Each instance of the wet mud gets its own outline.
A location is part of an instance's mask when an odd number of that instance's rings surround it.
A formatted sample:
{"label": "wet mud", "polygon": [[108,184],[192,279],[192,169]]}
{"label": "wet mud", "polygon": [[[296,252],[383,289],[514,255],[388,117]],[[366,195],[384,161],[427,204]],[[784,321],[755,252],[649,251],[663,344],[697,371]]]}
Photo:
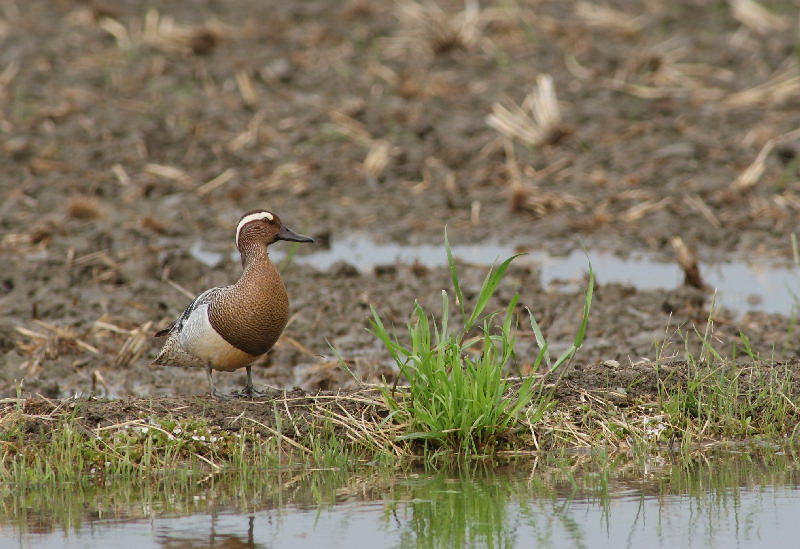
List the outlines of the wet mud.
{"label": "wet mud", "polygon": [[[295,230],[316,237],[315,247],[282,248],[280,264],[293,309],[289,325],[273,352],[254,366],[257,383],[305,391],[353,389],[357,383],[337,365],[332,344],[363,382],[393,381],[395,369],[367,329],[370,305],[398,329],[404,327],[416,299],[434,314],[451,277],[443,264],[343,258],[321,268],[302,259],[357,234],[379,243],[441,246],[445,224],[454,245],[497,243],[499,248],[563,256],[582,247],[626,256],[640,251],[677,264],[672,238],[678,236],[706,263],[747,259],[751,264],[792,265],[792,234],[800,220],[799,139],[792,132],[800,126],[796,5],[774,1],[766,30],[718,3],[614,1],[613,8],[580,2],[481,3],[476,16],[460,2],[440,2],[443,17],[395,2],[173,2],[149,12],[138,2],[78,2],[6,2],[0,23],[0,396],[66,397],[207,399],[204,371],[150,366],[161,342],[151,335],[169,324],[200,290],[234,282],[241,271],[232,236],[239,215],[258,206],[273,209]],[[607,387],[609,376],[638,376],[637,390],[656,391],[652,362],[669,363],[701,351],[700,334],[724,357],[743,357],[742,333],[767,369],[777,364],[799,373],[800,354],[791,313],[761,313],[757,302],[712,309],[713,293],[680,284],[644,290],[599,270],[587,336],[567,383]],[[519,292],[520,333],[514,370],[527,375],[538,350],[523,307],[533,310],[555,355],[570,344],[580,319],[586,277],[544,280],[535,262],[512,266],[489,308],[502,308]],[[544,73],[551,76],[560,114],[536,143],[497,129],[486,117],[520,106]],[[488,266],[465,257],[457,263],[467,298],[474,298]],[[231,391],[244,383],[244,372],[218,375],[222,387]],[[785,288],[788,303],[797,289]]]}

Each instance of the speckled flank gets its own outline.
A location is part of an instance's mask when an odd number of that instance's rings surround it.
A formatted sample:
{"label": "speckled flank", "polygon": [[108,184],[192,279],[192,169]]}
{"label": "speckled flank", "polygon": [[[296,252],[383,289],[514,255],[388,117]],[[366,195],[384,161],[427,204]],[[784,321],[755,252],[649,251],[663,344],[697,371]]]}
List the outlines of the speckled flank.
{"label": "speckled flank", "polygon": [[179,332],[172,331],[168,336],[157,357],[154,359],[153,364],[161,366],[179,366],[199,368],[207,367],[206,363],[195,355],[190,354],[181,346]]}
{"label": "speckled flank", "polygon": [[185,323],[179,335],[179,341],[182,348],[192,355],[205,358],[214,369],[225,371],[233,371],[253,362],[261,353],[253,355],[239,349],[224,339],[211,325],[208,314],[209,305],[202,305],[193,311]]}

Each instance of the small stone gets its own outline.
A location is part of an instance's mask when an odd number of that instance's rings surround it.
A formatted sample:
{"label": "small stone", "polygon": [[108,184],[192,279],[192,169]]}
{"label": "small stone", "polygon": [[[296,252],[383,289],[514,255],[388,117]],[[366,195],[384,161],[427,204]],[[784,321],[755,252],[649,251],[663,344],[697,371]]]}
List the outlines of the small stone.
{"label": "small stone", "polygon": [[349,263],[345,261],[338,261],[332,265],[330,269],[330,273],[335,277],[343,277],[347,278],[356,277],[360,275],[360,273],[356,267]]}
{"label": "small stone", "polygon": [[376,276],[391,275],[396,274],[397,270],[397,266],[393,264],[385,264],[381,265],[374,265],[374,272]]}

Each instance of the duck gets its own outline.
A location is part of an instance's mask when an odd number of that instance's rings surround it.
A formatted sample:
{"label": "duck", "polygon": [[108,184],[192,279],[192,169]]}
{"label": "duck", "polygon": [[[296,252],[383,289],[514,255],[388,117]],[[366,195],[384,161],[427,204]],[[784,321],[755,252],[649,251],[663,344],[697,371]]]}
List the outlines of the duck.
{"label": "duck", "polygon": [[[167,337],[153,364],[205,368],[211,396],[218,400],[228,400],[235,397],[263,397],[267,394],[254,388],[251,364],[267,353],[275,344],[286,326],[289,315],[289,300],[281,276],[269,257],[268,247],[279,240],[312,244],[313,239],[295,232],[283,224],[277,214],[263,208],[245,213],[238,222],[235,234],[235,243],[241,257],[243,271],[238,281],[228,286],[209,288],[195,297],[178,318],[168,327],[155,333],[155,337]],[[240,391],[231,395],[222,394],[215,388],[213,370],[231,372],[246,367],[247,380],[245,387]]]}

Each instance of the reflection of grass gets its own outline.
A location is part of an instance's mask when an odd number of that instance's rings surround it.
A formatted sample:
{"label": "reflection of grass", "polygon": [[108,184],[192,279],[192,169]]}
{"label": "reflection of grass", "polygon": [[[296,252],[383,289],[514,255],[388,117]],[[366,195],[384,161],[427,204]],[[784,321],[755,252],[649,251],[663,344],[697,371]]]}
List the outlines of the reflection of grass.
{"label": "reflection of grass", "polygon": [[377,501],[388,483],[385,476],[372,474],[368,485],[362,475],[351,477],[346,471],[326,470],[306,471],[269,469],[229,472],[211,476],[201,475],[188,467],[171,471],[157,482],[141,482],[136,479],[115,478],[104,482],[97,482],[85,477],[72,482],[33,486],[0,484],[0,527],[12,523],[21,533],[50,532],[58,529],[79,531],[89,523],[107,518],[132,521],[150,518],[154,510],[161,516],[182,516],[199,513],[212,513],[227,509],[249,514],[255,509],[263,510],[278,509],[289,503],[306,508],[324,508],[335,504],[346,493]]}
{"label": "reflection of grass", "polygon": [[[449,299],[446,291],[442,290],[442,310],[438,326],[435,320],[431,323],[419,303],[415,304],[408,327],[410,344],[407,348],[388,332],[376,311],[372,309],[371,330],[385,345],[410,387],[407,395],[395,397],[394,391],[383,390],[385,400],[397,421],[408,426],[408,432],[400,439],[416,439],[448,447],[458,452],[472,453],[485,450],[517,423],[522,410],[527,410],[528,421],[539,419],[552,405],[552,392],[544,392],[532,376],[524,379],[514,391],[503,370],[513,358],[516,329],[514,310],[519,296],[513,296],[501,318],[499,311],[482,316],[489,301],[510,264],[518,256],[512,256],[488,272],[481,287],[472,310],[468,315],[450,247],[445,232],[445,246],[457,304],[461,314],[462,326],[450,331]],[[530,317],[532,327],[541,349],[533,365],[534,372],[545,357],[550,370],[557,368],[571,357],[581,345],[586,328],[593,287],[590,270],[590,283],[586,298],[583,317],[573,345],[551,365],[546,343],[531,312]]]}
{"label": "reflection of grass", "polygon": [[[668,460],[627,458],[622,455],[543,455],[533,460],[526,458],[499,465],[485,460],[455,461],[439,471],[409,472],[358,465],[351,469],[252,468],[207,475],[189,468],[176,468],[153,482],[112,476],[104,481],[85,476],[66,482],[34,485],[0,483],[0,527],[10,527],[22,536],[57,531],[76,536],[102,528],[118,528],[107,521],[121,522],[192,515],[257,514],[255,536],[281,536],[283,527],[290,530],[300,522],[309,531],[317,530],[316,521],[327,513],[340,513],[343,535],[354,536],[365,518],[348,527],[348,520],[363,510],[366,520],[372,517],[376,531],[391,526],[383,546],[418,547],[512,547],[533,535],[541,543],[549,546],[566,536],[574,547],[586,544],[586,531],[571,509],[573,500],[600,510],[608,524],[620,518],[614,499],[621,495],[630,501],[634,494],[674,509],[675,499],[662,496],[685,495],[704,512],[696,514],[700,522],[730,513],[729,501],[738,501],[739,493],[753,486],[795,486],[800,479],[800,466],[795,456],[742,446],[743,452],[715,454],[712,459],[686,455]],[[209,532],[197,521],[198,531],[183,531],[199,546],[207,546]],[[383,514],[375,514],[376,503],[383,503]],[[190,539],[180,538],[185,547]]]}
{"label": "reflection of grass", "polygon": [[472,470],[455,475],[436,474],[407,486],[412,496],[407,503],[390,503],[389,508],[405,526],[402,530],[397,546],[404,547],[438,548],[443,547],[511,547],[515,545],[516,532],[513,526],[517,522],[508,514],[513,507],[509,500],[525,500],[527,489],[520,479],[487,471]]}

